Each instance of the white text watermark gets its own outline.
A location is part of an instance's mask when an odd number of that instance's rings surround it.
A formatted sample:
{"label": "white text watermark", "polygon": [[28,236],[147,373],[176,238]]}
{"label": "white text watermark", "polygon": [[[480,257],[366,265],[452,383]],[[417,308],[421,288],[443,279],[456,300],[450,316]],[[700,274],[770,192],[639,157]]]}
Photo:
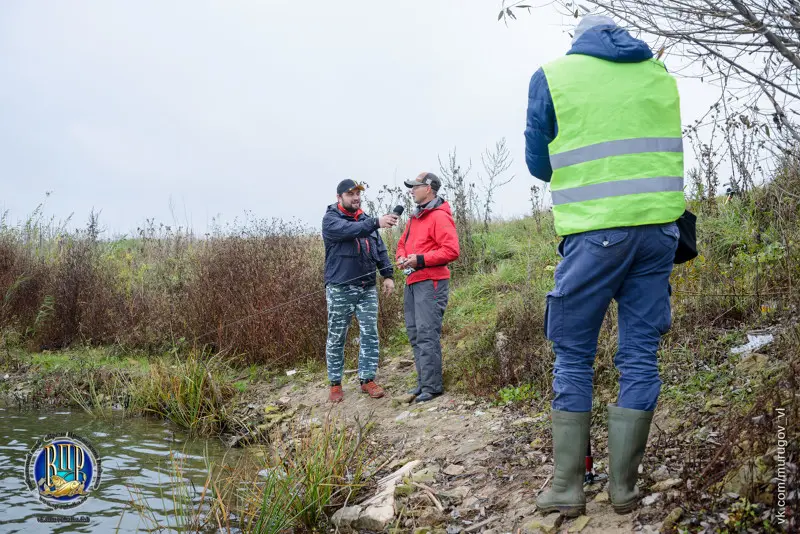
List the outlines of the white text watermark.
{"label": "white text watermark", "polygon": [[777,494],[777,510],[776,517],[779,524],[784,524],[786,520],[786,499],[787,493],[786,478],[786,448],[788,444],[786,437],[786,428],[787,424],[786,417],[786,412],[784,408],[777,408],[778,415],[777,420],[778,424],[777,443],[776,468]]}

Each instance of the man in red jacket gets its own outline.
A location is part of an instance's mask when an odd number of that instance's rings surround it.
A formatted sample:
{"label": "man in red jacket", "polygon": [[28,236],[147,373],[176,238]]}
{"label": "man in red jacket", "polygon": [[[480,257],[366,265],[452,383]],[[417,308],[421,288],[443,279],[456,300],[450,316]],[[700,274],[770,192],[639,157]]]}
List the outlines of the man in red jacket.
{"label": "man in red jacket", "polygon": [[423,173],[413,180],[405,180],[405,185],[410,188],[417,206],[410,218],[397,246],[397,265],[406,272],[407,276],[404,298],[404,313],[408,336],[413,349],[418,377],[417,387],[408,393],[415,396],[415,402],[425,402],[443,393],[441,335],[443,315],[448,302],[450,273],[447,264],[458,259],[460,252],[458,237],[449,204],[437,195],[441,182],[437,176],[431,173]]}

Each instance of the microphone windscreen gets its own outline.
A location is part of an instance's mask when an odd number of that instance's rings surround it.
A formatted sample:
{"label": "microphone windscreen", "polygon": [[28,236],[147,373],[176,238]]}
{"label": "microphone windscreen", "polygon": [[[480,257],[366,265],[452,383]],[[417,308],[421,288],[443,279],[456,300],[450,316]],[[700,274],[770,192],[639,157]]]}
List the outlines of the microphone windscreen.
{"label": "microphone windscreen", "polygon": [[393,213],[399,217],[400,216],[401,216],[404,210],[404,206],[400,205],[398,205],[394,208]]}

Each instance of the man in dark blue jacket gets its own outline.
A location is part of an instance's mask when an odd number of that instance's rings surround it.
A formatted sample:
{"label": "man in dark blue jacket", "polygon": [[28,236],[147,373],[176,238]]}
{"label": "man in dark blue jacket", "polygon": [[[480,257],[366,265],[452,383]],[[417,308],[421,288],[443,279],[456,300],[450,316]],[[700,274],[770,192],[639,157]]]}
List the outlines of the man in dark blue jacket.
{"label": "man in dark blue jacket", "polygon": [[378,302],[376,283],[376,270],[383,277],[383,293],[388,296],[394,290],[393,269],[386,247],[378,232],[378,228],[388,228],[396,225],[399,219],[396,215],[388,214],[378,218],[368,217],[361,209],[361,192],[365,188],[348,178],[339,183],[337,189],[337,203],[329,206],[323,218],[322,231],[325,248],[325,277],[328,317],[328,336],[326,346],[326,355],[328,376],[331,386],[329,400],[336,403],[344,399],[341,385],[344,362],[344,347],[349,326],[354,313],[358,319],[360,330],[360,347],[358,369],[362,392],[369,394],[373,398],[381,398],[385,392],[374,380],[377,371],[379,356],[379,342],[377,326]]}

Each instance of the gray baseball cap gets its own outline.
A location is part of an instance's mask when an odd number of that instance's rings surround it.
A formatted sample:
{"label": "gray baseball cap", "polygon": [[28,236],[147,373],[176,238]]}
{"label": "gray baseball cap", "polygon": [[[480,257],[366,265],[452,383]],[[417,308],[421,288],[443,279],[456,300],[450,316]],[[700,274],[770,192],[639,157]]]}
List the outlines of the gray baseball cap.
{"label": "gray baseball cap", "polygon": [[441,186],[441,180],[433,173],[426,172],[419,175],[414,179],[406,180],[405,179],[404,183],[406,187],[411,188],[418,185],[430,185],[434,191],[438,191]]}

